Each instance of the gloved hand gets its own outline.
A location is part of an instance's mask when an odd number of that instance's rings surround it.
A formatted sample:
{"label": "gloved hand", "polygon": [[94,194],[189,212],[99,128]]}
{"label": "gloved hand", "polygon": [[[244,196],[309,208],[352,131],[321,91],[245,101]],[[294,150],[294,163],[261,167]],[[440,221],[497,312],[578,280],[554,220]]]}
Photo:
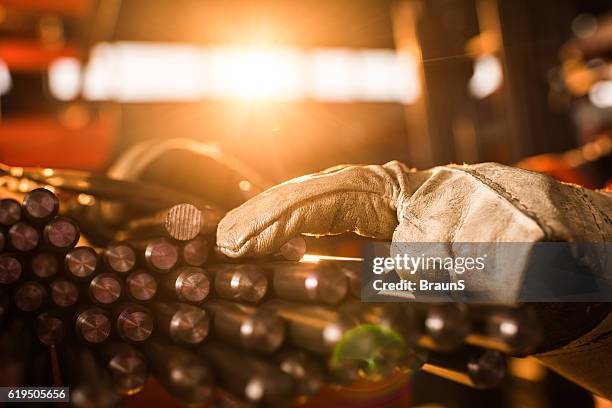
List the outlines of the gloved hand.
{"label": "gloved hand", "polygon": [[[612,194],[593,191],[557,182],[545,175],[491,163],[464,166],[450,165],[423,171],[413,170],[398,162],[391,162],[381,166],[340,166],[318,173],[294,179],[265,191],[227,214],[218,227],[217,244],[222,252],[230,257],[255,256],[273,253],[287,240],[299,234],[326,235],[352,231],[360,235],[399,242],[536,242],[541,241],[612,242]],[[554,357],[541,356],[548,364],[591,389],[608,396],[612,395],[612,386],[607,367],[595,363],[612,351],[612,341],[603,347],[597,336],[612,330],[612,317],[608,316],[599,326],[580,339],[555,352]],[[515,270],[502,270],[490,290],[504,290],[509,302],[517,294],[522,277],[521,262],[517,260]],[[610,280],[612,272],[597,254],[586,254],[586,261],[594,272]]]}
{"label": "gloved hand", "polygon": [[524,242],[547,241],[610,242],[612,235],[612,194],[593,191],[557,182],[545,175],[491,163],[468,166],[443,166],[424,171],[413,170],[398,162],[390,162],[382,166],[341,166],[291,180],[265,191],[227,214],[218,227],[217,244],[223,253],[231,257],[254,256],[272,253],[290,238],[298,234],[327,235],[353,231],[360,235],[399,242]]}

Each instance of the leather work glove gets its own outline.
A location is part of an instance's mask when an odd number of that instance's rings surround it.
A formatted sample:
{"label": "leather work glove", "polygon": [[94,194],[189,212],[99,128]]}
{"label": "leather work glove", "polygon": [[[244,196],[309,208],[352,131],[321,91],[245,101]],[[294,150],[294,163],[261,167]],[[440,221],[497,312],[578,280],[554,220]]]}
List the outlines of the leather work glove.
{"label": "leather work glove", "polygon": [[[352,231],[363,236],[408,243],[429,242],[457,243],[464,242],[527,242],[556,241],[579,242],[612,242],[612,194],[594,191],[558,182],[545,175],[492,163],[441,166],[424,171],[413,170],[398,162],[393,161],[381,166],[344,165],[291,180],[265,191],[228,213],[218,226],[217,244],[222,253],[230,257],[259,256],[274,253],[282,244],[298,234],[322,236]],[[538,356],[544,363],[594,392],[610,398],[612,394],[612,379],[606,362],[612,354],[612,313],[596,326],[564,346]],[[475,282],[476,286],[505,295],[503,301],[512,301],[519,293],[524,263],[517,259],[514,268],[496,271],[492,286],[486,287],[487,282]],[[589,253],[581,255],[594,274],[611,282],[612,270],[602,254]],[[466,286],[472,284],[466,275]]]}

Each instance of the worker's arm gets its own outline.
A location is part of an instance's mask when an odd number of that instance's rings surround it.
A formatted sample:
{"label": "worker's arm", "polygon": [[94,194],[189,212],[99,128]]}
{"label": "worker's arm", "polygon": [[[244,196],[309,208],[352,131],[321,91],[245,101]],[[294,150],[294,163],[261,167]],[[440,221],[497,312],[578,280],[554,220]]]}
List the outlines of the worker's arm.
{"label": "worker's arm", "polygon": [[[274,252],[288,239],[299,234],[329,235],[352,231],[361,235],[399,242],[531,242],[550,241],[587,242],[612,242],[612,194],[594,191],[557,182],[547,176],[497,164],[488,163],[470,166],[443,166],[424,171],[413,170],[395,161],[381,166],[341,166],[319,173],[294,179],[263,192],[229,213],[220,223],[217,234],[217,243],[221,251],[232,257],[265,255]],[[592,328],[568,337],[568,344],[540,356],[543,362],[591,390],[608,397],[612,396],[612,378],[608,364],[612,349],[612,317],[608,317]],[[505,281],[512,285],[497,288],[506,302],[518,296],[524,272],[521,268],[509,268]],[[612,281],[610,267],[598,260],[597,253],[586,253],[586,260],[598,277]]]}

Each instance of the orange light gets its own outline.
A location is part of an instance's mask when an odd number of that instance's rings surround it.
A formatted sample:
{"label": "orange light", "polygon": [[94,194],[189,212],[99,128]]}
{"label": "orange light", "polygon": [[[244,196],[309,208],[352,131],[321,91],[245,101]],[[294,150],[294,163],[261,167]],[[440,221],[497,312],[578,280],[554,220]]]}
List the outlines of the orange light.
{"label": "orange light", "polygon": [[[120,42],[98,44],[93,48],[89,63],[84,72],[83,97],[90,100],[112,100],[123,102],[214,99],[255,100],[312,100],[334,102],[368,101],[379,102],[412,103],[419,97],[421,91],[416,58],[409,52],[398,53],[391,49],[343,49],[335,48],[306,50],[297,48],[256,46],[246,47],[195,47],[191,45]],[[78,82],[77,73],[73,65],[63,63],[54,67],[53,75],[62,86],[59,92],[52,88],[54,95],[62,100],[67,98],[63,85]]]}

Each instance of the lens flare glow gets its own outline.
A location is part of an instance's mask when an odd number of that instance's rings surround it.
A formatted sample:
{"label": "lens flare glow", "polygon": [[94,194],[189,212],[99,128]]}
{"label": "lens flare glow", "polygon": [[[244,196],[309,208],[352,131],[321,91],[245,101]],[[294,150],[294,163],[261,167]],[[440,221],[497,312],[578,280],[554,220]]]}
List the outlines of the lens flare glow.
{"label": "lens flare glow", "polygon": [[[288,47],[197,47],[189,45],[127,42],[97,44],[92,50],[89,62],[85,68],[82,93],[86,100],[112,100],[122,102],[189,101],[204,99],[274,100],[310,100],[336,102],[371,101],[409,104],[417,100],[421,92],[416,58],[408,53],[398,53],[391,49],[345,49],[335,48],[307,50]],[[74,84],[80,82],[79,73],[74,64],[58,61],[50,73],[51,91],[57,99],[65,99],[74,93]]]}
{"label": "lens flare glow", "polygon": [[503,84],[503,73],[502,66],[498,58],[489,54],[488,56],[479,57],[474,64],[474,71],[468,85],[468,89],[473,96],[478,99],[482,99],[490,95],[498,89]]}

